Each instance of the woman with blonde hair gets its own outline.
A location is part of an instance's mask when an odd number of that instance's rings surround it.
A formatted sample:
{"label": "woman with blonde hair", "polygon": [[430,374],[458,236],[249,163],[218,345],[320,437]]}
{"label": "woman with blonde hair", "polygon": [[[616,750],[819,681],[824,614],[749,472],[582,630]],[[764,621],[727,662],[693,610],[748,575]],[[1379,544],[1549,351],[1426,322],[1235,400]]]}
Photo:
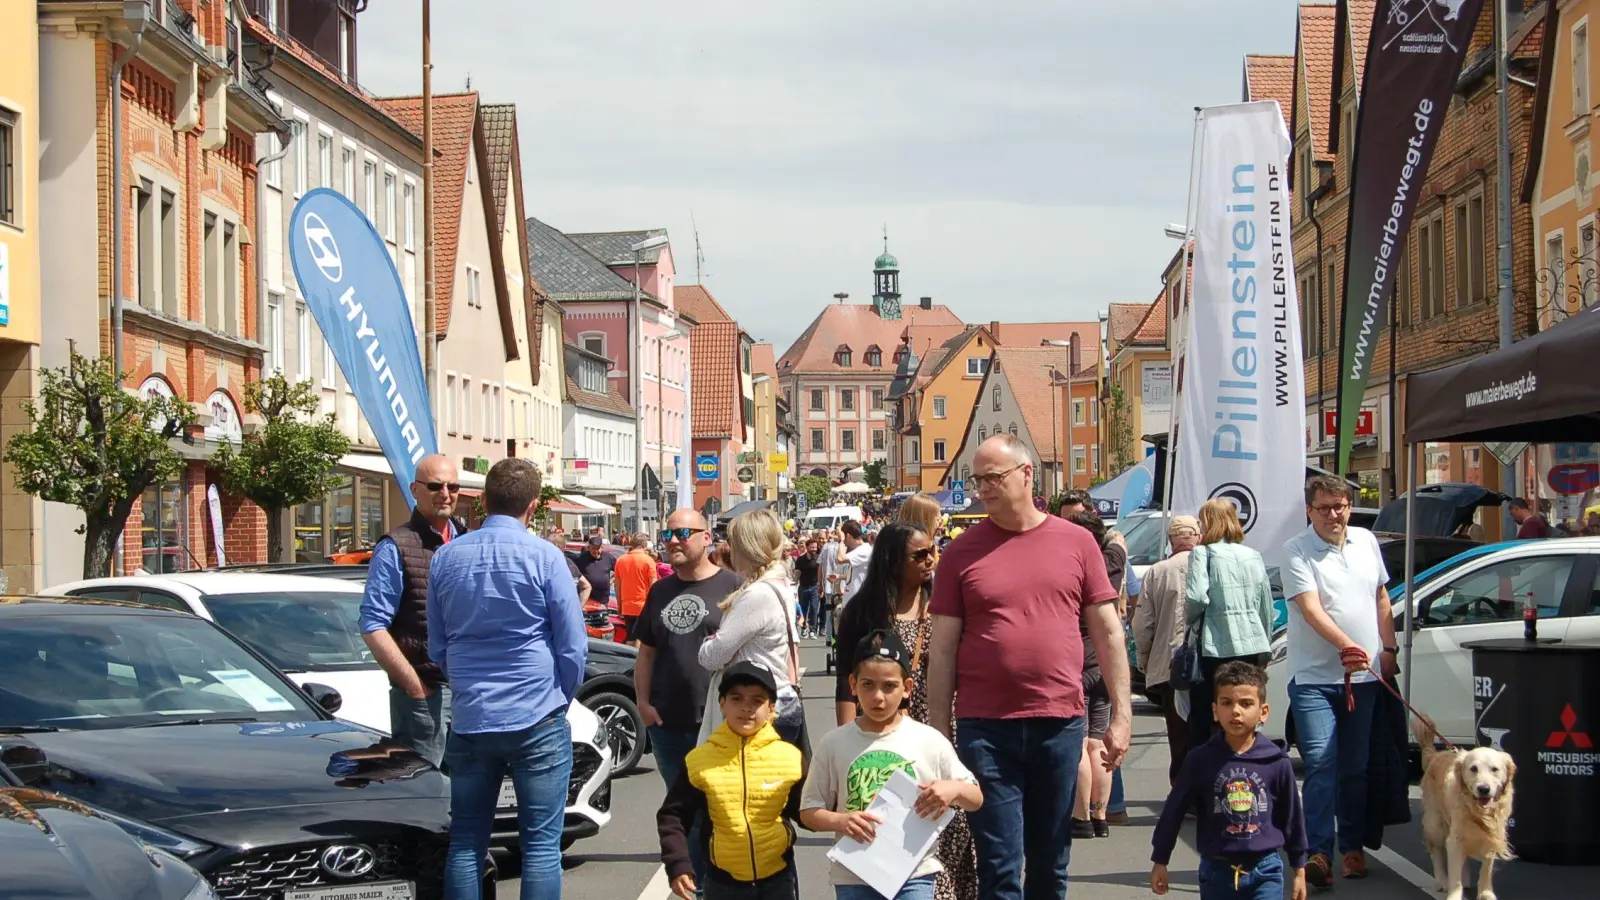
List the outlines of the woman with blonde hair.
{"label": "woman with blonde hair", "polygon": [[1214,718],[1210,701],[1215,671],[1228,661],[1242,661],[1265,667],[1270,656],[1274,606],[1268,573],[1260,553],[1243,545],[1244,533],[1234,503],[1219,497],[1206,502],[1199,511],[1201,542],[1190,554],[1186,586],[1186,614],[1191,641],[1197,636],[1203,685],[1191,690],[1190,747],[1198,747],[1210,740]]}
{"label": "woman with blonde hair", "polygon": [[940,503],[933,497],[925,493],[917,493],[905,499],[898,510],[897,521],[913,524],[922,529],[929,538],[936,543],[942,523],[942,509]]}
{"label": "woman with blonde hair", "polygon": [[699,664],[712,672],[701,732],[701,743],[723,720],[716,694],[720,671],[736,662],[749,661],[770,671],[779,689],[774,725],[783,738],[809,753],[804,738],[804,713],[799,691],[798,636],[792,611],[797,603],[796,591],[786,572],[783,529],[775,515],[768,510],[758,510],[734,518],[727,527],[727,546],[732,570],[746,580],[743,586],[719,602],[723,615],[719,629],[703,642],[698,653]]}

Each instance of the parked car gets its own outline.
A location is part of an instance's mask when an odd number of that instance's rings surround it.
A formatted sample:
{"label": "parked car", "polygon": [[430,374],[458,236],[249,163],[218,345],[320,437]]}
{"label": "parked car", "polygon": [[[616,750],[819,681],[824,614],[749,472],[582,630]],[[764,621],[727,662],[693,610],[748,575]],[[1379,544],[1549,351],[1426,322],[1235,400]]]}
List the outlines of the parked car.
{"label": "parked car", "polygon": [[[359,634],[359,608],[364,589],[362,583],[346,579],[285,574],[231,571],[132,576],[75,582],[48,589],[47,594],[129,601],[191,613],[217,623],[260,654],[298,685],[314,682],[335,688],[343,698],[340,717],[386,733],[390,732],[389,682]],[[609,822],[612,757],[609,732],[591,709],[576,699],[567,710],[572,732],[574,760],[564,826],[564,844],[593,835]],[[515,800],[509,777],[502,786],[494,835],[499,843],[516,841]]]}
{"label": "parked car", "polygon": [[13,597],[0,600],[0,754],[16,782],[66,795],[105,816],[148,847],[181,859],[204,875],[223,900],[331,900],[355,895],[390,900],[440,896],[449,822],[449,782],[422,757],[387,743],[379,731],[334,718],[341,695],[324,684],[292,684],[257,653],[211,622],[187,613],[132,603],[84,598]]}
{"label": "parked car", "polygon": [[60,795],[27,787],[0,761],[0,847],[4,847],[5,866],[0,873],[0,900],[32,900],[43,897],[65,900],[96,900],[110,896],[129,900],[215,900],[216,894],[200,874],[176,857],[147,848],[108,819],[94,814],[87,806]]}
{"label": "parked car", "polygon": [[[1522,606],[1531,591],[1538,609],[1540,638],[1593,641],[1600,638],[1600,537],[1508,542],[1444,564],[1418,580],[1414,598],[1399,598],[1395,619],[1396,634],[1404,633],[1404,606],[1409,602],[1416,616],[1411,678],[1413,704],[1432,718],[1444,736],[1468,747],[1478,743],[1471,678],[1471,653],[1462,646],[1473,641],[1522,637]],[[1286,638],[1277,643],[1268,670],[1268,698],[1274,710],[1284,709],[1285,715],[1273,715],[1263,728],[1270,738],[1294,740],[1287,695]]]}

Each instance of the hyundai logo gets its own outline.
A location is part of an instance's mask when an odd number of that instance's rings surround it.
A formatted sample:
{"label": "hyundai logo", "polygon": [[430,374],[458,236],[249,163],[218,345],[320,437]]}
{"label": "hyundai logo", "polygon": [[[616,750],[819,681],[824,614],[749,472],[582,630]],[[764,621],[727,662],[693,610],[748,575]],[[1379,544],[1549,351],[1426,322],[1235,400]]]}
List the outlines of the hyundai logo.
{"label": "hyundai logo", "polygon": [[331,231],[321,217],[314,213],[308,212],[304,218],[302,227],[308,248],[318,269],[330,282],[337,283],[342,280],[342,262],[338,246],[334,240]]}
{"label": "hyundai logo", "polygon": [[1213,490],[1208,499],[1224,498],[1235,505],[1243,531],[1248,534],[1256,521],[1256,499],[1250,488],[1240,483],[1226,483]]}
{"label": "hyundai logo", "polygon": [[336,845],[328,847],[321,855],[319,865],[328,874],[338,878],[351,879],[363,876],[371,872],[377,864],[377,858],[373,850],[363,845]]}

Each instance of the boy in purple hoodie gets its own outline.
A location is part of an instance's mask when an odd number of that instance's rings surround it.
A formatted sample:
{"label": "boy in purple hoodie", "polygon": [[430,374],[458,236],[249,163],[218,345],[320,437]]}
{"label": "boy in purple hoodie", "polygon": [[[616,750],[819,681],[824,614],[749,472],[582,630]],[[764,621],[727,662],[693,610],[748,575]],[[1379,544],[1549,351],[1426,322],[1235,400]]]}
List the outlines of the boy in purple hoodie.
{"label": "boy in purple hoodie", "polygon": [[1284,893],[1283,851],[1294,870],[1292,900],[1306,900],[1307,835],[1295,776],[1286,753],[1256,730],[1267,717],[1266,673],[1255,665],[1234,661],[1218,667],[1214,683],[1213,713],[1222,730],[1188,755],[1166,801],[1153,837],[1151,891],[1159,896],[1168,893],[1168,865],[1184,816],[1193,807],[1198,813],[1196,846],[1201,856],[1198,872],[1200,900],[1282,900]]}

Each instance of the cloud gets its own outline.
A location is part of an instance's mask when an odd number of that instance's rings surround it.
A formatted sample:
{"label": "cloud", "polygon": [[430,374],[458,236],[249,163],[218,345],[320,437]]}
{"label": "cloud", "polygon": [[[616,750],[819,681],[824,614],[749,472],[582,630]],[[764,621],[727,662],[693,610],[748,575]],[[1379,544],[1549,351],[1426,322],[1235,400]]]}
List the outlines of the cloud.
{"label": "cloud", "polygon": [[[555,4],[500,0],[437,0],[433,5],[434,88],[441,93],[471,85],[488,100],[518,104],[528,212],[570,231],[668,227],[683,284],[695,279],[694,218],[706,259],[703,280],[748,331],[785,349],[836,291],[863,302],[872,292],[870,269],[887,222],[907,301],[930,294],[970,321],[1087,320],[1111,302],[1149,301],[1176,246],[1160,230],[1183,216],[1194,106],[1237,101],[1245,52],[1292,52],[1295,4],[1257,0],[1212,4],[1165,0],[1136,3],[811,0],[802,4],[754,4],[707,0]],[[420,92],[420,11],[417,3],[371,3],[360,19],[360,79],[370,90],[392,94]]]}

